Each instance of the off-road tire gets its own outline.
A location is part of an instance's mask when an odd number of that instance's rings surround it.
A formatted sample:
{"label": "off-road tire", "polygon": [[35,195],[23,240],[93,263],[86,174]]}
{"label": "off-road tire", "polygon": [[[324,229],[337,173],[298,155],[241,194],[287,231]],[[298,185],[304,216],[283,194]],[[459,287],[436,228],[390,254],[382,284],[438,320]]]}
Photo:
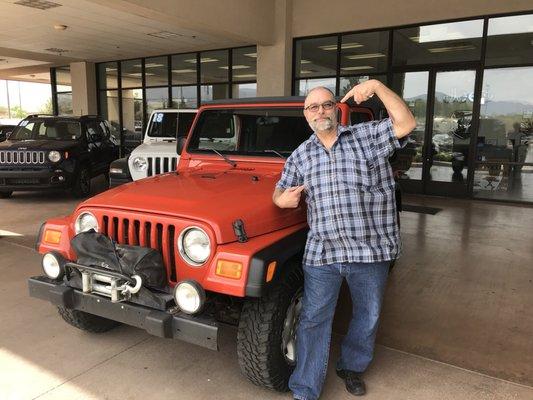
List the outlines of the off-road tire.
{"label": "off-road tire", "polygon": [[89,196],[91,189],[91,176],[90,171],[86,168],[82,168],[76,175],[72,188],[72,192],[73,196],[77,198],[81,198]]}
{"label": "off-road tire", "polygon": [[101,333],[106,332],[121,324],[115,321],[84,312],[63,307],[58,307],[58,311],[62,318],[69,324],[81,330],[93,333]]}
{"label": "off-road tire", "polygon": [[276,287],[271,289],[266,295],[261,298],[248,300],[243,306],[239,323],[237,338],[237,353],[241,372],[254,384],[274,390],[283,392],[288,390],[288,380],[294,368],[286,359],[282,351],[282,334],[287,311],[290,304],[295,295],[303,289],[303,272],[299,264],[286,265],[287,271],[281,278]]}
{"label": "off-road tire", "polygon": [[1,191],[0,194],[0,198],[7,199],[5,198],[10,198],[13,192],[11,191]]}

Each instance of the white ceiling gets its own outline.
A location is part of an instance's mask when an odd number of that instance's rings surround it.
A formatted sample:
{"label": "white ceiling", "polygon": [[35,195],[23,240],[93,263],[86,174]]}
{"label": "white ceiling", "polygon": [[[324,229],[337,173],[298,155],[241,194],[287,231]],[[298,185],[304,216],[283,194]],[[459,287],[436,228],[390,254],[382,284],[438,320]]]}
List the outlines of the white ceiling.
{"label": "white ceiling", "polygon": [[[30,75],[37,75],[48,70],[50,66],[66,65],[70,62],[83,60],[95,62],[192,51],[248,45],[253,43],[235,39],[235,35],[224,35],[224,30],[217,34],[212,28],[208,32],[199,25],[197,29],[185,29],[177,23],[170,23],[168,18],[155,18],[152,12],[150,18],[139,15],[138,7],[135,13],[124,11],[124,7],[115,7],[112,1],[106,6],[104,2],[87,0],[52,0],[62,6],[42,10],[14,4],[16,0],[0,0],[0,13],[2,20],[0,31],[0,58],[6,61],[0,61],[0,79],[33,79]],[[171,32],[178,35],[171,38],[157,38],[148,34],[162,31]],[[55,30],[54,25],[66,25],[68,29],[61,31]],[[51,48],[64,49],[60,53],[47,50]]]}

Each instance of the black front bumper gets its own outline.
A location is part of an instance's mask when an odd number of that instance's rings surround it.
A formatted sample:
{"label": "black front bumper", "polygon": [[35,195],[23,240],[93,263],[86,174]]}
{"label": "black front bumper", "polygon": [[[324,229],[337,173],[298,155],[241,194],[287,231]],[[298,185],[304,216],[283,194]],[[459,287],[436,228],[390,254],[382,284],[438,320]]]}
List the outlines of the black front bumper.
{"label": "black front bumper", "polygon": [[110,299],[97,295],[84,293],[79,290],[70,287],[61,282],[55,282],[44,276],[38,276],[28,279],[29,296],[49,301],[54,305],[82,311],[143,329],[153,335],[166,338],[174,338],[214,350],[218,350],[218,326],[214,318],[199,316],[191,316],[181,313],[174,314],[169,312],[157,310],[126,302],[112,303]]}
{"label": "black front bumper", "polygon": [[16,191],[27,191],[51,189],[57,189],[69,187],[72,183],[73,179],[72,174],[64,171],[58,172],[54,171],[48,170],[0,170],[0,189]]}

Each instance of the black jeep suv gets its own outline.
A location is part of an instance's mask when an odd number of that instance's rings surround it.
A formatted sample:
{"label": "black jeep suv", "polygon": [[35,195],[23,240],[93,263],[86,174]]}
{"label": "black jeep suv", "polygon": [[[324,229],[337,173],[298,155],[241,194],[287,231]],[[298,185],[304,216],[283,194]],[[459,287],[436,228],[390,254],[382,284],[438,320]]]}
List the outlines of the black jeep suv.
{"label": "black jeep suv", "polygon": [[119,147],[108,122],[97,116],[64,116],[30,115],[19,123],[6,141],[0,143],[0,198],[10,197],[13,191],[24,191],[54,189],[70,189],[77,198],[89,195],[91,178],[100,174],[108,174],[110,163],[119,156]]}

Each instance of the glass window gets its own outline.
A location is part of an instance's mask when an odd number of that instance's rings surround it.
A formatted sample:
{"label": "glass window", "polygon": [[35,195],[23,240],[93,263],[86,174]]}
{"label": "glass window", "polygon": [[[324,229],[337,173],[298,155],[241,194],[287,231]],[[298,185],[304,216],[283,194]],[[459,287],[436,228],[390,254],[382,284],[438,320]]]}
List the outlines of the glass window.
{"label": "glass window", "polygon": [[106,63],[98,64],[98,74],[99,80],[98,84],[100,89],[116,89],[118,86],[118,82],[117,75],[118,77],[117,63],[115,62]]}
{"label": "glass window", "polygon": [[167,137],[171,138],[182,137],[186,137],[196,115],[196,112],[162,112],[153,114],[148,135],[151,137]]}
{"label": "glass window", "polygon": [[23,121],[20,125],[16,127],[10,137],[10,140],[35,140],[39,139],[56,140],[75,140],[81,138],[81,132],[80,123],[76,121],[62,120],[39,119],[31,122]]}
{"label": "glass window", "polygon": [[256,73],[257,55],[255,47],[247,47],[245,48],[234,49],[232,53],[232,81],[236,82],[239,81],[245,81],[256,80]]}
{"label": "glass window", "polygon": [[190,53],[188,54],[184,54],[176,55],[172,56],[171,63],[172,83],[173,85],[196,84],[197,82],[197,58],[196,53]]}
{"label": "glass window", "polygon": [[482,198],[503,199],[518,201],[533,201],[533,67],[490,69],[484,71],[479,127],[476,148],[476,164],[474,176],[474,196]]}
{"label": "glass window", "polygon": [[56,67],[56,92],[63,92],[72,91],[71,77],[70,68],[69,66],[65,66],[61,67]]}
{"label": "glass window", "polygon": [[168,59],[165,55],[164,57],[146,58],[145,61],[145,74],[146,86],[163,86],[169,84],[168,79]]}
{"label": "glass window", "polygon": [[483,28],[483,19],[476,20],[421,26],[394,30],[393,35],[394,39],[393,52],[393,64],[397,66],[421,64],[427,64],[453,62],[474,61],[480,59]]}
{"label": "glass window", "polygon": [[489,19],[486,56],[485,66],[533,63],[533,14],[526,15],[503,17]]}
{"label": "glass window", "polygon": [[100,91],[100,113],[104,119],[105,119],[110,123],[111,127],[111,134],[115,136],[116,138],[120,138],[119,112],[118,91],[116,90],[111,90],[107,91]]}
{"label": "glass window", "polygon": [[121,78],[122,88],[127,88],[142,87],[142,64],[140,59],[135,60],[121,61]]}
{"label": "glass window", "polygon": [[57,95],[58,109],[58,114],[61,115],[72,115],[73,113],[72,100],[72,93],[58,93]]}
{"label": "glass window", "polygon": [[[296,42],[295,69],[295,76],[298,78],[303,78],[333,75],[336,75],[337,69],[337,36],[331,36],[329,37],[299,40]],[[346,42],[342,44],[346,50],[353,48],[354,44],[350,42]]]}
{"label": "glass window", "polygon": [[416,127],[408,137],[408,141],[405,147],[397,151],[395,156],[391,163],[393,170],[396,171],[401,179],[422,180],[423,152],[427,106],[429,72],[423,71],[394,74],[392,89],[402,97],[413,114],[416,121]]}
{"label": "glass window", "polygon": [[387,79],[386,75],[378,75],[374,76],[364,75],[359,76],[349,77],[340,77],[340,85],[339,96],[343,96],[352,88],[357,84],[364,82],[370,79],[376,79],[385,84],[387,83]]}
{"label": "glass window", "polygon": [[256,97],[257,95],[257,84],[255,83],[243,83],[239,84],[234,84],[232,90],[232,97],[235,98],[247,98]]}
{"label": "glass window", "polygon": [[146,114],[149,115],[156,109],[160,109],[167,108],[169,103],[168,94],[168,87],[162,88],[148,88],[145,90],[146,100]]}
{"label": "glass window", "polygon": [[123,123],[124,134],[123,139],[124,148],[127,152],[131,152],[135,147],[141,143],[143,135],[142,136],[143,122],[143,108],[142,89],[122,90],[122,101]]}
{"label": "glass window", "polygon": [[198,107],[197,90],[197,86],[181,86],[177,87],[172,87],[172,108],[182,108],[195,109]]}
{"label": "glass window", "polygon": [[221,99],[225,99],[229,98],[229,86],[226,84],[219,84],[215,85],[201,85],[201,103],[208,101]]}
{"label": "glass window", "polygon": [[222,51],[209,51],[200,53],[201,73],[201,82],[204,83],[225,82],[229,80],[228,51],[224,50]]}
{"label": "glass window", "polygon": [[316,87],[321,86],[327,87],[329,89],[334,93],[335,93],[336,80],[333,76],[333,78],[308,79],[297,80],[295,86],[297,95],[301,96],[305,96],[310,90]]}
{"label": "glass window", "polygon": [[387,67],[387,62],[389,35],[389,31],[376,32],[347,35],[342,36],[340,75],[351,75],[359,73],[373,73],[386,71]]}

